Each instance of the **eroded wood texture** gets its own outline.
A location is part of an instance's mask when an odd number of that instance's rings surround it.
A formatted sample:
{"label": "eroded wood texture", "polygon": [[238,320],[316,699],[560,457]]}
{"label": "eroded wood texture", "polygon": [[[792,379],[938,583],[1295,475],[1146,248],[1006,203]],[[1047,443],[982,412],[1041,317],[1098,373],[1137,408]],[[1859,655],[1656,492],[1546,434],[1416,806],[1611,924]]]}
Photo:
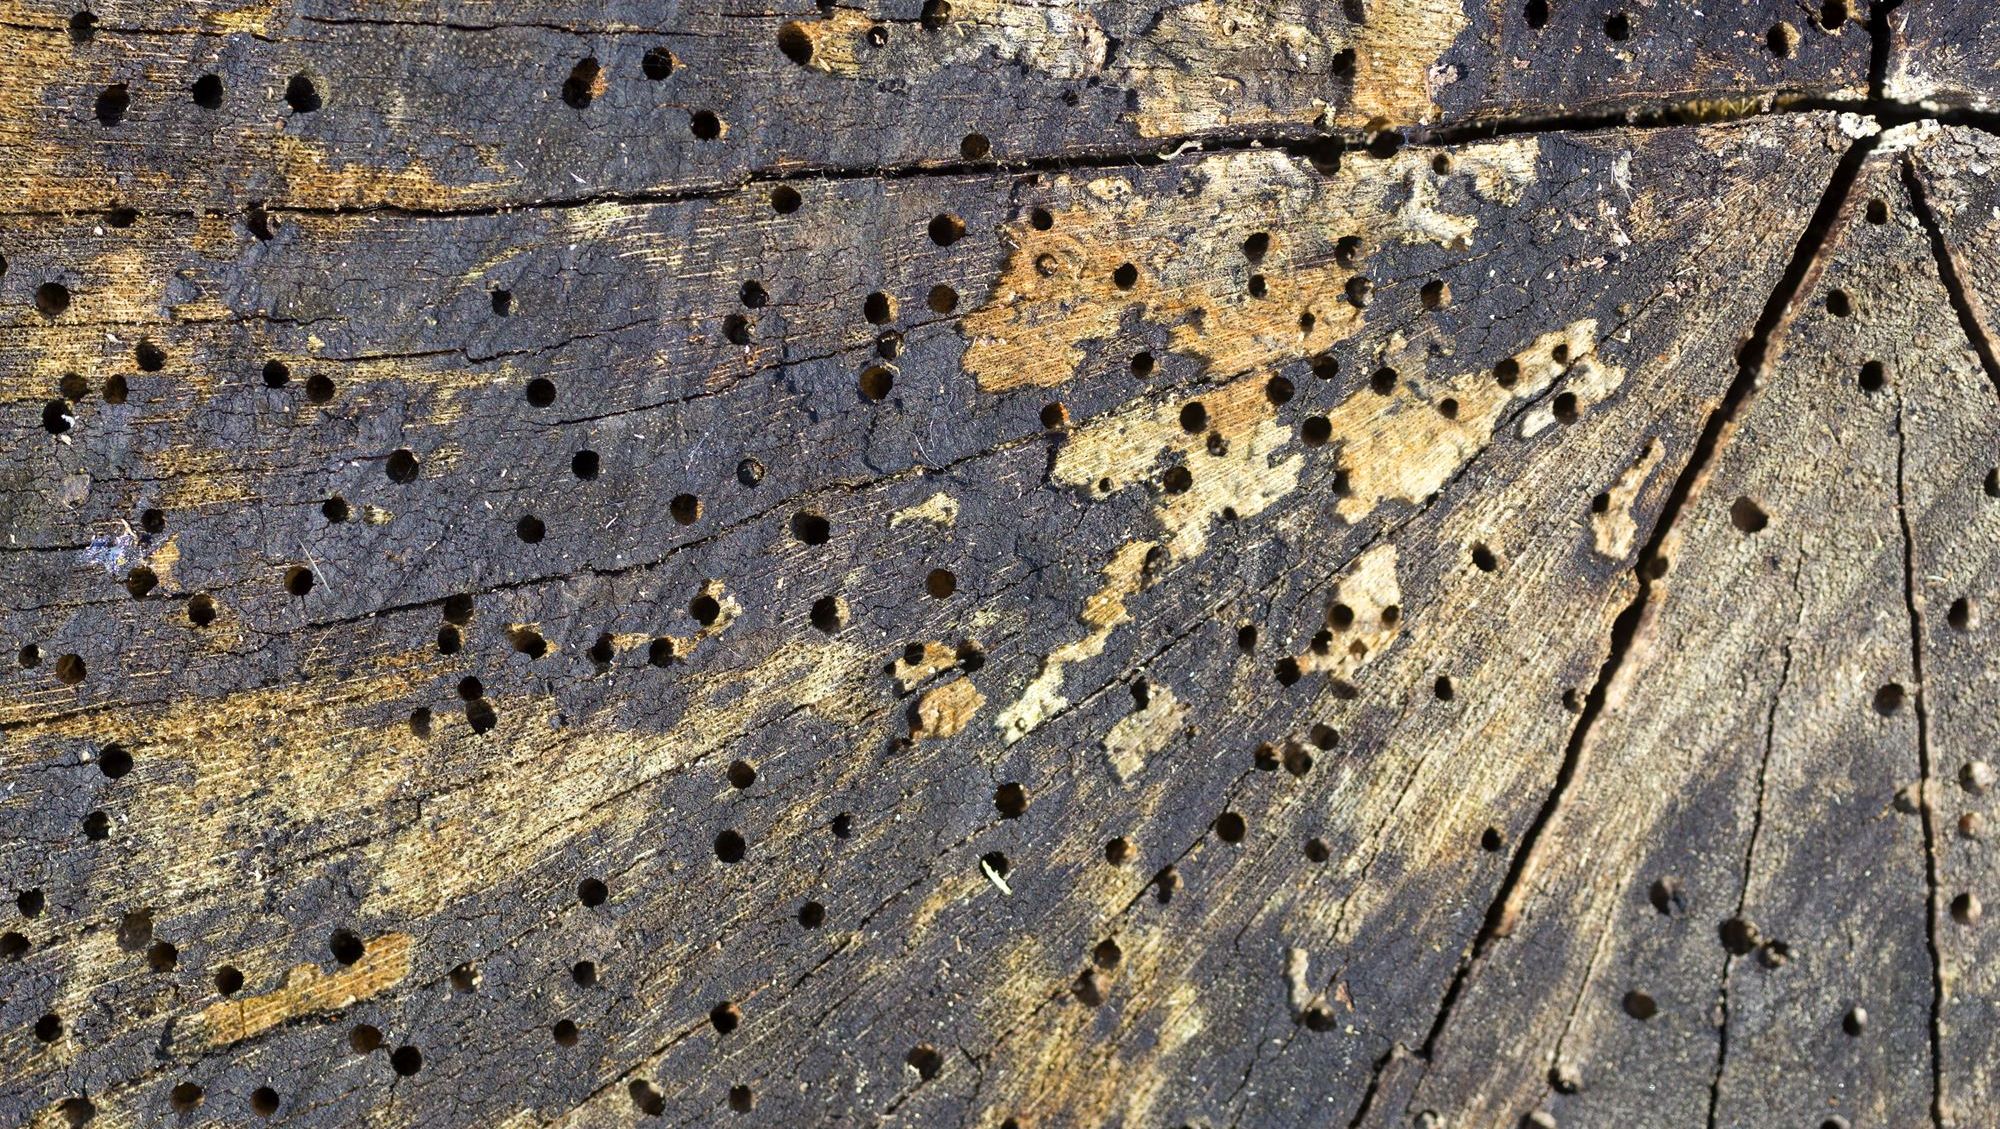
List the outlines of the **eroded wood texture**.
{"label": "eroded wood texture", "polygon": [[1900,156],[1875,155],[1856,187],[1856,214],[1848,216],[1813,285],[1804,290],[1765,377],[1662,550],[1653,603],[1582,750],[1576,775],[1505,911],[1507,926],[1476,966],[1410,1104],[1488,1125],[1542,1112],[1561,1124],[1660,1125],[1927,1124],[1930,1116],[1932,988],[1926,822],[1918,809],[1925,702],[1941,688],[1913,670],[1909,527],[1958,544],[1965,534],[1927,495],[1977,496],[1981,475],[1935,451],[1971,446],[1966,429],[1985,426],[1992,394],[1960,333],[1899,179]]}
{"label": "eroded wood texture", "polygon": [[[0,294],[0,633],[11,657],[0,714],[0,1124],[1294,1126],[1986,1124],[1995,1108],[1986,836],[1992,669],[1980,641],[1994,539],[1991,138],[1798,108],[1865,94],[1872,43],[1860,8],[1747,3],[1692,9],[1372,2],[1329,5],[941,5],[799,11],[364,4],[9,10]],[[1725,124],[1612,125],[1707,97],[1779,111]],[[1467,142],[1451,128],[1498,114],[1506,134]]]}
{"label": "eroded wood texture", "polygon": [[1968,109],[1977,112],[1991,112],[2000,98],[2000,12],[1989,5],[1956,3],[1945,0],[1909,0],[1887,14],[1892,33],[1885,86],[1887,96],[1908,103],[1921,103],[1934,110]]}
{"label": "eroded wood texture", "polygon": [[118,0],[93,7],[87,23],[57,0],[11,0],[0,8],[0,39],[15,62],[0,77],[0,211],[130,207],[239,212],[247,206],[453,209],[601,195],[705,191],[756,175],[1169,151],[1190,136],[1356,139],[1358,132],[1705,100],[1753,104],[1786,97],[1860,98],[1869,76],[1865,4],[1838,0],[1809,15],[1795,0],[1726,0],[1712,5],[1482,4],[1451,0],[1326,0],[1093,3],[1022,0],[901,0],[881,6],[581,3],[524,6],[465,0],[420,5],[376,0],[278,0],[249,6],[203,0]]}
{"label": "eroded wood texture", "polygon": [[1991,850],[1997,731],[1991,708],[1997,673],[1988,648],[1992,583],[2000,564],[1994,524],[2000,517],[2000,435],[1996,435],[1993,395],[2000,384],[1988,312],[2000,298],[2000,264],[1994,240],[2000,197],[1989,173],[2000,156],[2000,146],[1990,134],[1950,128],[1910,152],[1907,177],[1924,205],[1941,262],[1952,274],[1960,319],[1974,346],[1984,376],[1958,376],[1922,411],[1951,419],[1950,425],[1911,430],[1910,465],[1934,469],[1912,477],[1913,571],[1927,683],[1938,890],[1938,950],[1943,976],[1941,1021],[1942,1097],[1948,1113],[1964,1124],[1975,1124],[1993,1108],[2000,1090],[2000,972],[1995,969],[1996,944],[1984,915],[2000,894],[2000,875]]}

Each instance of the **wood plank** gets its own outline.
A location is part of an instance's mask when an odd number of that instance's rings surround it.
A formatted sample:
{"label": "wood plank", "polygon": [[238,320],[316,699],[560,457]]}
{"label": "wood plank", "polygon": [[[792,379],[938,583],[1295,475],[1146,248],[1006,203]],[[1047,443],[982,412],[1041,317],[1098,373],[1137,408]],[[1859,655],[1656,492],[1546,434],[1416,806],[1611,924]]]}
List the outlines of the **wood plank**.
{"label": "wood plank", "polygon": [[[787,219],[749,195],[461,216],[295,215],[264,243],[213,217],[22,221],[5,284],[65,252],[94,266],[61,318],[9,314],[4,636],[36,650],[8,676],[0,869],[25,905],[1,1011],[0,1121],[63,1116],[87,1096],[100,1123],[151,1123],[200,1086],[199,1119],[239,1125],[265,1107],[302,1125],[707,1121],[747,1102],[761,1120],[1318,1122],[1357,1111],[1383,1051],[1419,1039],[1546,789],[1631,584],[1631,564],[1847,142],[1830,117],[1789,115],[1729,126],[1562,134],[1346,159],[1332,172],[1276,149],[1188,155],[1152,168],[842,180]],[[925,231],[942,214],[971,233],[940,248]],[[364,1024],[383,1044],[349,1053]]]}
{"label": "wood plank", "polygon": [[291,0],[249,6],[205,0],[119,0],[90,9],[96,22],[73,27],[74,5],[11,0],[0,11],[0,41],[18,62],[0,73],[0,212],[135,210],[245,215],[249,208],[385,207],[432,210],[730,190],[754,178],[1073,158],[1138,159],[1201,138],[1337,148],[1371,131],[1678,107],[1700,117],[1804,98],[1858,99],[1867,89],[1868,29],[1838,0],[1808,18],[1794,0],[1646,7],[1613,2],[1485,5],[1453,0],[1290,0],[1043,4],[1016,0],[899,1],[870,8],[555,3],[524,13],[473,0],[422,4]]}

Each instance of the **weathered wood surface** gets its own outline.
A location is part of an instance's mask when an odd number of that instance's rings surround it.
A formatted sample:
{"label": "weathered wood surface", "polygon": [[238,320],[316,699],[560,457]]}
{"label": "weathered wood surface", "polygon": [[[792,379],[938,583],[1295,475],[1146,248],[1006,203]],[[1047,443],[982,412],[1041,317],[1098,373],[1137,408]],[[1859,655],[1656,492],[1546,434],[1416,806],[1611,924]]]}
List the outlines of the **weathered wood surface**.
{"label": "weathered wood surface", "polygon": [[[1927,710],[1933,750],[1945,725],[1932,702],[1954,681],[1931,661],[1920,676],[1912,661],[1924,605],[1939,603],[1921,536],[1971,550],[1959,508],[1982,504],[1993,392],[1959,329],[1900,181],[1901,155],[1872,156],[1815,279],[1790,312],[1765,376],[1733,423],[1734,433],[1660,551],[1652,604],[1582,749],[1574,780],[1504,913],[1507,927],[1479,959],[1412,1101],[1484,1125],[1539,1108],[1566,1125],[1814,1124],[1838,1116],[1860,1126],[1928,1123],[1932,974],[1927,862],[1934,845],[1920,802]],[[1948,1095],[1989,1055],[1946,1055]],[[1969,1099],[1953,1123],[1977,1124],[1992,1107]],[[1947,1010],[1944,1031],[1985,1026],[1980,1018]]]}
{"label": "weathered wood surface", "polygon": [[1697,9],[1556,3],[1535,18],[1519,5],[1438,0],[1049,4],[1026,0],[902,0],[876,8],[576,3],[510,7],[472,0],[417,5],[379,0],[280,0],[248,5],[200,0],[114,0],[80,27],[56,0],[10,0],[0,11],[10,56],[0,128],[0,207],[9,212],[121,207],[195,209],[382,207],[453,209],[620,194],[687,193],[736,184],[750,176],[828,170],[867,175],[883,168],[1167,151],[1189,137],[1353,138],[1361,131],[1709,100],[1756,103],[1783,97],[1860,98],[1868,80],[1869,38],[1858,7],[1836,0],[1810,16],[1793,0],[1727,0]]}
{"label": "weathered wood surface", "polygon": [[[1910,465],[1940,468],[1914,478],[1912,499],[1932,516],[1913,527],[1913,557],[1921,619],[1928,708],[1938,899],[1934,911],[1944,992],[1941,1017],[1942,1100],[1963,1123],[1975,1123],[1994,1107],[2000,1088],[2000,972],[1991,922],[1981,918],[2000,893],[2000,870],[1992,853],[1992,795],[2000,748],[1991,704],[2000,672],[1982,645],[2000,559],[1995,523],[2000,521],[2000,437],[1987,388],[1961,376],[1924,410],[1950,422],[1911,431]],[[1926,210],[1940,264],[1952,277],[1954,298],[1987,379],[2000,388],[1990,315],[2000,297],[2000,262],[1994,239],[2000,195],[1990,173],[2000,159],[2000,146],[1990,134],[1950,128],[1910,153],[1906,178]]]}
{"label": "weathered wood surface", "polygon": [[1989,5],[1933,2],[1906,2],[1889,13],[1890,38],[1885,93],[1893,99],[1939,111],[1964,109],[1993,112],[2000,97],[2000,12]]}
{"label": "weathered wood surface", "polygon": [[[164,5],[7,11],[0,248],[0,633],[14,658],[0,707],[0,1124],[1303,1126],[1988,1125],[2000,1111],[1990,838],[1995,666],[1982,639],[1996,574],[1995,140],[1970,126],[1915,125],[1893,82],[1927,46],[1923,10],[1747,3],[1692,10],[1556,3],[1539,29],[1519,5],[1361,4],[654,10],[650,5]],[[287,77],[306,72],[321,105],[285,110]],[[701,107],[730,127],[708,142],[685,130]],[[222,76],[219,110],[188,96],[201,74]],[[131,102],[107,125],[98,99],[120,81]]]}

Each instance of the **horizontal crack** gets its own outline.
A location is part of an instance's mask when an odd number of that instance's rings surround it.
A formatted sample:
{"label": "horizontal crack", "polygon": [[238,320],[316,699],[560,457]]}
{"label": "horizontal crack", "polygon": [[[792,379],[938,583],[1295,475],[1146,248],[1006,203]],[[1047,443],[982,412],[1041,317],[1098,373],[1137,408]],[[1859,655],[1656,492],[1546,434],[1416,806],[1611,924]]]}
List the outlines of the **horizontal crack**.
{"label": "horizontal crack", "polygon": [[[333,205],[264,202],[265,212],[297,216],[384,215],[442,219],[493,216],[524,210],[562,210],[614,205],[644,206],[723,199],[759,186],[798,181],[885,180],[1164,165],[1189,152],[1222,153],[1264,149],[1282,151],[1331,169],[1349,151],[1382,157],[1403,146],[1450,147],[1499,137],[1548,133],[1586,133],[1625,129],[1666,129],[1737,122],[1767,116],[1844,112],[1869,117],[1885,127],[1929,119],[2000,134],[2000,112],[1908,102],[1885,97],[1849,98],[1771,89],[1640,100],[1584,112],[1490,116],[1440,126],[1411,121],[1363,131],[1303,123],[1291,128],[1190,133],[1117,146],[1098,146],[1019,159],[922,158],[898,164],[802,164],[751,171],[735,179],[692,182],[675,188],[599,192],[498,203],[432,207],[380,202]],[[0,209],[0,217],[65,216],[102,209],[83,207],[72,209]],[[218,207],[187,208],[200,214],[223,214]]]}

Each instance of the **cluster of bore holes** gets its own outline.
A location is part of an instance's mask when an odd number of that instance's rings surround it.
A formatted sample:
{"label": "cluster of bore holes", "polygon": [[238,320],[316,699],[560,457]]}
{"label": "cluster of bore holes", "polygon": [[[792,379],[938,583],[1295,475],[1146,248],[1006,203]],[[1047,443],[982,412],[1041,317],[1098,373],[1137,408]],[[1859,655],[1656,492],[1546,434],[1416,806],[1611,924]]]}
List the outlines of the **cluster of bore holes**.
{"label": "cluster of bore holes", "polygon": [[[1329,609],[1326,618],[1326,628],[1316,633],[1310,645],[1313,654],[1324,655],[1332,653],[1335,633],[1343,633],[1354,627],[1356,616],[1353,608],[1343,602],[1336,601]],[[1274,675],[1282,688],[1293,686],[1303,678],[1304,668],[1299,658],[1285,655],[1274,664]],[[1378,614],[1380,628],[1392,631],[1400,621],[1402,613],[1400,605],[1391,604],[1383,607]],[[1336,680],[1333,689],[1338,697],[1350,698],[1359,693],[1352,685]],[[1450,688],[1448,679],[1440,679],[1437,688],[1439,698],[1448,700]],[[1350,645],[1355,654],[1365,650],[1365,644],[1357,640]]]}
{"label": "cluster of bore holes", "polygon": [[[78,421],[76,406],[90,394],[89,383],[79,374],[67,373],[58,380],[57,398],[45,402],[41,418],[44,429],[52,435],[65,435],[74,429]],[[108,405],[123,405],[128,401],[130,391],[128,378],[123,374],[113,374],[104,380],[100,392],[101,399]],[[142,371],[156,372],[165,365],[165,354],[149,343],[142,343],[134,357]]]}
{"label": "cluster of bore holes", "polygon": [[[306,400],[315,404],[323,404],[334,397],[334,380],[322,372],[315,372],[310,376],[306,376]],[[292,382],[292,366],[276,358],[264,361],[264,386],[273,390],[287,386]]]}
{"label": "cluster of bore holes", "polygon": [[[382,1048],[386,1042],[383,1033],[373,1025],[363,1023],[351,1029],[348,1036],[349,1047],[356,1055],[369,1055]],[[416,1075],[422,1068],[422,1054],[415,1046],[405,1045],[394,1049],[389,1056],[392,1069],[400,1076],[406,1077]],[[468,966],[462,966],[451,973],[454,988],[460,987],[460,971]],[[277,1099],[275,1092],[269,1092],[271,1113],[276,1111]]]}
{"label": "cluster of bore holes", "polygon": [[[442,621],[437,634],[437,650],[446,655],[458,653],[464,646],[464,629],[470,622],[475,608],[472,595],[460,593],[447,598],[441,608]],[[497,711],[486,698],[483,682],[475,676],[468,675],[460,679],[455,692],[462,701],[469,726],[475,735],[485,734],[497,726]],[[509,642],[513,649],[535,660],[547,652],[546,641],[532,625],[517,625],[508,631]],[[434,717],[429,707],[419,707],[411,712],[409,724],[412,734],[419,738],[429,738],[433,733]]]}
{"label": "cluster of bore holes", "polygon": [[1281,767],[1295,778],[1304,779],[1311,771],[1316,761],[1307,745],[1329,752],[1338,744],[1339,732],[1325,723],[1316,723],[1309,731],[1307,742],[1288,741],[1282,748],[1270,742],[1261,742],[1253,751],[1254,764],[1260,771],[1275,772]]}
{"label": "cluster of bore holes", "polygon": [[[1780,21],[1769,28],[1763,38],[1764,47],[1773,58],[1788,59],[1796,54],[1801,43],[1799,31],[1789,22]],[[1838,31],[1851,17],[1850,0],[1823,0],[1816,22],[1826,32]],[[1606,38],[1616,44],[1631,40],[1635,30],[1635,22],[1631,13],[1613,12],[1604,19],[1603,32]],[[1522,12],[1524,22],[1531,30],[1541,30],[1550,24],[1553,13],[1551,0],[1526,0]]]}
{"label": "cluster of bore holes", "polygon": [[[94,116],[101,125],[114,128],[123,122],[132,104],[130,84],[118,83],[106,87],[99,92],[94,105]],[[288,78],[283,95],[284,103],[296,114],[312,113],[322,108],[323,100],[317,84],[310,75],[300,72]],[[221,109],[226,88],[219,74],[208,73],[196,78],[188,87],[188,95],[197,107],[210,111]],[[95,17],[87,13],[80,13],[71,20],[72,37],[76,35],[77,21],[88,16],[94,29]]]}
{"label": "cluster of bore holes", "polygon": [[155,937],[151,909],[142,909],[126,913],[123,917],[116,935],[118,946],[127,952],[142,953],[149,967],[156,972],[171,972],[177,967],[179,956],[177,947],[170,942]]}
{"label": "cluster of bore holes", "polygon": [[[1225,813],[1224,816],[1218,818],[1216,822],[1216,830],[1219,836],[1225,840],[1231,842],[1240,841],[1243,833],[1243,828],[1241,818],[1233,813]],[[1130,849],[1123,839],[1117,839],[1108,844],[1106,850],[1107,858],[1114,862],[1123,862],[1129,855]],[[996,805],[1001,808],[1003,815],[1011,816],[1020,814],[1018,809],[1012,812],[1007,811],[1007,803],[1002,800],[1000,796],[996,795]],[[718,837],[718,855],[724,858],[725,861],[734,861],[729,859],[723,848],[724,838],[734,833],[729,832],[725,832],[723,837]],[[688,504],[688,508],[698,514],[698,503],[695,503],[692,498],[684,495],[682,498],[677,498],[675,503],[679,504],[685,499]],[[266,374],[266,382],[274,387],[281,386],[284,382],[282,377],[274,383],[272,380],[272,374],[271,370],[267,365]],[[591,474],[586,474],[581,471],[578,472],[578,477],[594,477],[595,471],[595,457],[594,453],[584,452],[591,455]],[[680,520],[685,524],[694,520],[691,516],[687,518],[683,519],[677,507],[675,514],[676,520]],[[912,1052],[911,1064],[918,1067],[920,1072],[924,1069],[916,1062],[916,1052]],[[1493,839],[1497,839],[1497,832],[1489,828],[1486,833],[1487,837]],[[1199,422],[1187,428],[1191,431],[1200,431],[1202,426]],[[531,401],[536,399],[537,394],[532,384],[529,393]],[[80,681],[81,660],[76,660],[76,664],[79,674],[76,680]],[[1439,695],[1440,698],[1449,698],[1449,693],[1444,690],[1440,690]],[[1448,680],[1440,679],[1438,684],[1442,687],[1448,687]],[[552,401],[553,395],[553,385],[549,386],[548,398]],[[308,574],[304,581],[306,588],[310,588],[310,575]],[[1481,564],[1480,567],[1484,570],[1491,571],[1491,565],[1487,564]],[[936,573],[933,573],[933,596],[938,594],[935,590],[935,581]],[[392,479],[398,477],[392,465],[390,472]],[[288,576],[287,584],[288,588],[293,587],[292,578]],[[1189,407],[1198,411],[1202,407],[1198,404],[1194,404]],[[1319,845],[1322,852],[1324,851],[1324,844],[1319,843],[1318,839],[1312,842]],[[1478,554],[1482,547],[1475,547],[1475,560],[1477,560]],[[801,911],[801,921],[805,922],[806,911]],[[1487,845],[1487,849],[1492,850],[1497,849],[1497,845]],[[524,534],[523,540],[538,540],[539,538],[529,538]],[[1187,426],[1187,417],[1184,413],[1183,420],[1184,427]],[[272,1095],[272,1108],[275,1109],[275,1095]],[[1829,300],[1829,308],[1833,308],[1834,304],[1831,298]],[[107,767],[107,775],[118,775],[123,773],[113,774]],[[148,368],[142,360],[141,367],[143,370]],[[414,1055],[414,1048],[404,1048],[404,1050],[411,1051]],[[815,903],[808,903],[808,909],[817,904]],[[398,452],[398,455],[408,455],[408,452]],[[295,589],[296,594],[302,595],[304,591],[299,591]],[[75,658],[75,656],[65,656],[66,660]],[[1285,398],[1289,398],[1289,390],[1284,394]],[[218,983],[221,984],[221,973],[218,976]],[[1836,315],[1843,312],[1835,308]],[[190,612],[191,618],[194,614],[192,606]],[[1427,297],[1426,305],[1432,305]],[[135,591],[135,595],[143,594],[143,592]],[[233,972],[233,970],[225,969],[224,972]],[[1508,382],[1503,376],[1502,383]],[[1308,853],[1311,854],[1311,847],[1308,847]],[[1278,396],[1274,394],[1273,398],[1278,400]],[[1742,528],[1742,523],[1738,522],[1739,528]],[[414,477],[413,468],[410,477]],[[1018,790],[1018,786],[1009,786]],[[282,374],[282,365],[279,365],[280,370]],[[740,847],[737,854],[740,858]],[[777,198],[774,195],[774,205]],[[1003,793],[1007,790],[1003,787],[1002,791]],[[587,904],[589,904],[588,898],[585,898]],[[496,297],[496,307],[498,303],[498,299]],[[562,1041],[559,1034],[558,1041]],[[407,1073],[414,1073],[413,1069]],[[877,320],[871,317],[870,321]],[[1513,362],[1505,362],[1510,365]],[[414,456],[410,456],[413,462]],[[747,784],[739,785],[740,786],[747,786]],[[1393,375],[1390,380],[1393,382]],[[278,364],[278,362],[273,362],[273,364]],[[733,775],[732,776],[732,782],[734,782]],[[720,1029],[720,1023],[717,1028]],[[58,664],[60,669],[61,663]],[[199,599],[207,599],[203,597]],[[241,974],[237,974],[239,978]],[[573,1025],[571,1025],[573,1031]]]}
{"label": "cluster of bore holes", "polygon": [[[799,66],[810,67],[818,50],[814,36],[805,23],[789,20],[779,28],[776,45],[784,56]],[[925,0],[918,20],[925,31],[935,31],[943,27],[951,16],[952,7],[949,0]],[[872,22],[863,34],[862,41],[870,48],[882,48],[890,42],[890,29],[886,23]],[[985,156],[983,151],[977,153],[967,152],[968,157]]]}
{"label": "cluster of bore holes", "polygon": [[[578,111],[587,110],[605,90],[607,78],[604,68],[596,57],[585,57],[574,64],[560,85],[558,92],[563,103]],[[679,65],[677,58],[666,47],[653,47],[641,57],[640,72],[646,81],[655,82],[666,80],[674,74]],[[694,138],[704,141],[719,140],[727,130],[726,123],[713,111],[703,109],[691,111],[688,116],[688,128]]]}
{"label": "cluster of bore holes", "polygon": [[[885,401],[893,390],[896,373],[894,366],[881,362],[864,368],[857,380],[858,391],[866,401],[877,402]],[[888,327],[898,319],[899,304],[895,297],[882,290],[866,294],[862,307],[863,319],[871,326]],[[926,230],[931,241],[941,247],[951,246],[966,235],[965,221],[950,213],[941,213],[930,219]],[[731,313],[723,318],[722,328],[725,341],[747,348],[752,343],[754,324],[751,314]],[[941,282],[931,287],[924,303],[936,315],[950,315],[957,310],[960,299],[957,289]],[[771,294],[760,281],[752,279],[739,284],[737,297],[745,309],[753,312],[767,307]],[[875,351],[884,362],[894,360],[903,350],[903,333],[893,328],[884,328],[877,334]],[[781,185],[771,193],[770,204],[781,215],[796,211],[803,201],[795,188]]]}
{"label": "cluster of bore holes", "polygon": [[[603,71],[597,60],[593,57],[577,61],[559,88],[562,101],[574,109],[587,109],[602,90]],[[313,76],[302,72],[288,78],[282,99],[295,115],[320,111],[325,101]],[[93,107],[97,121],[108,127],[120,125],[129,110],[132,98],[128,84],[116,83],[101,90]],[[199,76],[189,87],[189,96],[199,108],[216,111],[222,107],[225,90],[221,77],[212,73]],[[666,47],[650,48],[641,59],[640,70],[646,80],[656,82],[670,77],[677,68],[677,60]],[[689,114],[689,132],[699,140],[719,140],[727,127],[713,111],[699,110]],[[72,20],[72,35],[77,24]]]}

